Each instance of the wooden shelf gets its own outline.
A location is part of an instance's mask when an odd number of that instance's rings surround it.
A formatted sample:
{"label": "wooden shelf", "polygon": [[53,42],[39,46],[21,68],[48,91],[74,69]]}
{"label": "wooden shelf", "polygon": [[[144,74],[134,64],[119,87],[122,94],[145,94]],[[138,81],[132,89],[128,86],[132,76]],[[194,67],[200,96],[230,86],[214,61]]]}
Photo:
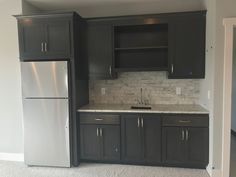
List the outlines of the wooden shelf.
{"label": "wooden shelf", "polygon": [[132,71],[166,71],[168,67],[168,24],[158,24],[148,25],[144,24],[142,25],[120,26],[114,28],[114,59],[115,71],[119,72]]}
{"label": "wooden shelf", "polygon": [[120,48],[115,48],[115,51],[132,50],[142,50],[157,49],[168,49],[168,46],[149,46],[145,47],[134,47]]}

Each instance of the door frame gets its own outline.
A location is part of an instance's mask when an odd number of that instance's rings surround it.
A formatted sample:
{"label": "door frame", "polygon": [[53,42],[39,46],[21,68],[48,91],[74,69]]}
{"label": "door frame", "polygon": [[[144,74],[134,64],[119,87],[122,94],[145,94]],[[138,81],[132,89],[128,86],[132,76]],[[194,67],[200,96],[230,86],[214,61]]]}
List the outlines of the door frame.
{"label": "door frame", "polygon": [[223,82],[223,110],[222,131],[222,171],[221,176],[224,177],[229,177],[230,171],[230,159],[231,129],[231,111],[232,89],[232,72],[233,66],[232,68],[233,60],[233,42],[234,28],[236,28],[236,18],[224,18],[223,20],[223,24],[225,28],[225,32],[224,37],[225,38],[224,45],[224,61]]}

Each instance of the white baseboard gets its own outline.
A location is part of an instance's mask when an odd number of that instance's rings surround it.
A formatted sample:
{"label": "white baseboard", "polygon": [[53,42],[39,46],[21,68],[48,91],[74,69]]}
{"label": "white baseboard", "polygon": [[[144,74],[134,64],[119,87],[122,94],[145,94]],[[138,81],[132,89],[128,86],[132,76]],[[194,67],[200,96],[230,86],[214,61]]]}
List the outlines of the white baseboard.
{"label": "white baseboard", "polygon": [[16,161],[23,162],[24,160],[24,154],[22,153],[0,153],[0,160],[11,161]]}
{"label": "white baseboard", "polygon": [[212,177],[212,168],[209,164],[206,169],[210,177]]}
{"label": "white baseboard", "polygon": [[213,170],[212,171],[212,177],[224,177],[222,175],[222,171],[219,169],[215,169]]}

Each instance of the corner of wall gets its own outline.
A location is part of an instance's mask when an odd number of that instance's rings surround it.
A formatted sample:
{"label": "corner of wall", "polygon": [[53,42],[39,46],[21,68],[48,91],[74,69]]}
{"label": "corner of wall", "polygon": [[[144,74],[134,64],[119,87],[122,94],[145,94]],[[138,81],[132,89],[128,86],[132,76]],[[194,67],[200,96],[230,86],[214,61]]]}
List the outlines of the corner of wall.
{"label": "corner of wall", "polygon": [[21,0],[22,2],[22,14],[33,14],[43,12],[41,10],[33,5],[27,1],[25,0]]}
{"label": "corner of wall", "polygon": [[0,153],[0,160],[9,161],[14,161],[23,162],[24,160],[24,154],[22,153]]}

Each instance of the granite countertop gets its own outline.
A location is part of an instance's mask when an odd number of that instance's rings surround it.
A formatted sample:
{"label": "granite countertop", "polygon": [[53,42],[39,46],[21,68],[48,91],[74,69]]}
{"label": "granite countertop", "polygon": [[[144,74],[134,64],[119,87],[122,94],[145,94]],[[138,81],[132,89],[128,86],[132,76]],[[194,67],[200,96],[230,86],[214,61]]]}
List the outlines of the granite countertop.
{"label": "granite countertop", "polygon": [[93,112],[116,113],[170,113],[189,114],[209,114],[209,111],[202,107],[202,106],[195,104],[162,104],[150,105],[152,108],[148,110],[140,109],[131,109],[131,106],[137,106],[139,105],[121,104],[89,104],[85,106],[84,106],[79,109],[78,108],[78,112]]}

